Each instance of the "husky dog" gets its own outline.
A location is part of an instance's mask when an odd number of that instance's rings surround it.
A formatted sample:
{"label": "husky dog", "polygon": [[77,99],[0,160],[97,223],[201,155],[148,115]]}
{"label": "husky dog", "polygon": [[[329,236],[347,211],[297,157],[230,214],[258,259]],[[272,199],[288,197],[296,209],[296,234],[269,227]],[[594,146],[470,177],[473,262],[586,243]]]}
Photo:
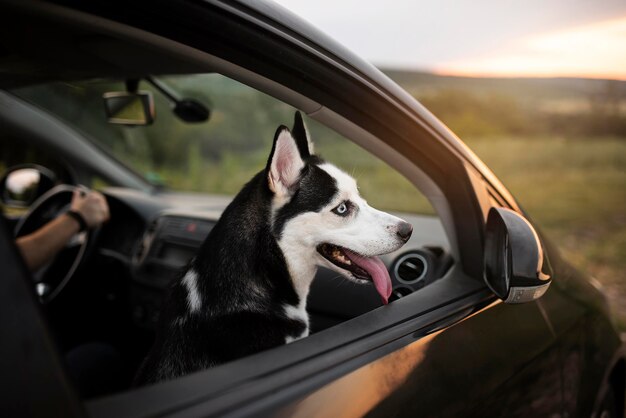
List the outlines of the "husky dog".
{"label": "husky dog", "polygon": [[336,167],[313,155],[313,148],[301,115],[297,111],[292,131],[282,125],[277,129],[266,168],[253,177],[227,207],[181,278],[173,283],[168,300],[163,309],[155,343],[138,373],[135,384],[143,384],[165,380],[203,369],[308,336],[307,296],[319,264],[328,267],[358,283],[373,283],[385,304],[393,289],[385,264],[375,256],[396,250],[408,240],[412,232],[411,225],[396,217],[372,208],[360,196],[354,179]]}

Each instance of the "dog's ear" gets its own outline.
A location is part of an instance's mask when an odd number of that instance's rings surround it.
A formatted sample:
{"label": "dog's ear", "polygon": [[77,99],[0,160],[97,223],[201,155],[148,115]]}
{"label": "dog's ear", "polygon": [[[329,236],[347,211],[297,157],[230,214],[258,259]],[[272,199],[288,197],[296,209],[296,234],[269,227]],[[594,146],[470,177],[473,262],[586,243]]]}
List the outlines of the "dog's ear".
{"label": "dog's ear", "polygon": [[305,159],[311,156],[314,152],[313,148],[313,144],[311,140],[307,129],[304,123],[301,113],[297,111],[294,118],[294,123],[292,131],[292,135],[295,140],[302,159]]}
{"label": "dog's ear", "polygon": [[280,126],[276,132],[274,139],[273,147],[268,161],[267,174],[269,187],[276,195],[283,196],[291,195],[296,188],[300,175],[301,170],[305,165],[298,148],[296,141],[292,136],[288,128],[284,126]]}

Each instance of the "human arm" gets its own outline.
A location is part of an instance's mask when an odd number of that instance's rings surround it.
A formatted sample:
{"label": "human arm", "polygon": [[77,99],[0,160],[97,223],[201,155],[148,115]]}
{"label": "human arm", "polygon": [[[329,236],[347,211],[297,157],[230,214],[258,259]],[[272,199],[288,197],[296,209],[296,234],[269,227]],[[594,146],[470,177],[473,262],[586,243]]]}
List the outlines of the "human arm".
{"label": "human arm", "polygon": [[[80,229],[80,223],[72,217],[66,214],[62,214],[34,232],[16,240],[16,244],[22,255],[29,270],[36,271],[52,259]],[[93,191],[83,195],[77,189],[72,199],[71,210],[81,215],[89,229],[101,224],[109,219],[109,208],[103,195]]]}

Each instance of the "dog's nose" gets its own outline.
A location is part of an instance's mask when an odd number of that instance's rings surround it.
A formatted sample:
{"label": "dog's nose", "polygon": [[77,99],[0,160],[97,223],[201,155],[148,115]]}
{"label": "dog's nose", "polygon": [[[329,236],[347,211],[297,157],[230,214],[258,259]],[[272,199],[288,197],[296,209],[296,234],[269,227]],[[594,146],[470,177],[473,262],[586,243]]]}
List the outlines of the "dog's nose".
{"label": "dog's nose", "polygon": [[412,225],[406,222],[402,222],[398,225],[397,230],[397,234],[400,238],[406,242],[410,237],[412,233],[413,229]]}

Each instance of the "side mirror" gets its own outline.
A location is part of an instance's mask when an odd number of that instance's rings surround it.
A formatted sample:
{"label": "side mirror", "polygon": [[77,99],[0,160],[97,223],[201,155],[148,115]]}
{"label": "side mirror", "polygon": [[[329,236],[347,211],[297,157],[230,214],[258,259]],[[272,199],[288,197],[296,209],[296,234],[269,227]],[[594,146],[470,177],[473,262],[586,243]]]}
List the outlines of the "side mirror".
{"label": "side mirror", "polygon": [[506,303],[521,303],[533,301],[541,297],[547,290],[551,282],[550,276],[544,273],[544,260],[543,249],[536,232],[530,223],[523,217],[511,210],[503,208],[491,208],[489,212],[486,227],[484,265],[484,278],[486,283],[495,294]]}
{"label": "side mirror", "polygon": [[103,96],[108,122],[112,124],[133,125],[149,125],[153,123],[155,115],[153,97],[151,93],[146,91],[141,91],[137,92],[106,92]]}
{"label": "side mirror", "polygon": [[15,208],[27,208],[39,197],[52,188],[55,184],[56,177],[53,172],[44,167],[32,164],[27,164],[11,167],[0,180],[0,199],[5,206]]}

